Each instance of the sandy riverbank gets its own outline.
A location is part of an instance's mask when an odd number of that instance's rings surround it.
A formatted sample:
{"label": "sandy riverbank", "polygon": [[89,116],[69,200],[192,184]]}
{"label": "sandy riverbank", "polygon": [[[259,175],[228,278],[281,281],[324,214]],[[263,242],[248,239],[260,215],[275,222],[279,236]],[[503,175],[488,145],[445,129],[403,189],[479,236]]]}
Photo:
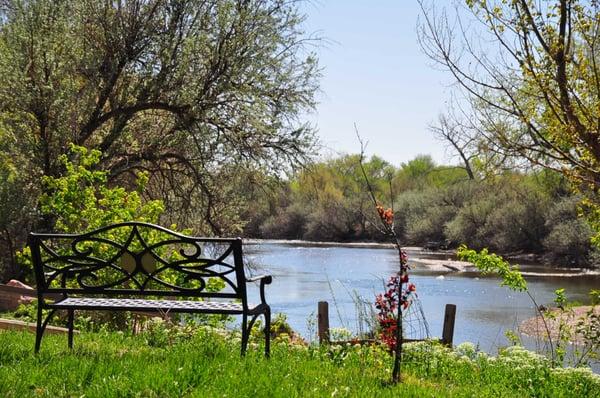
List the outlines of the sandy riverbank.
{"label": "sandy riverbank", "polygon": [[[543,339],[547,339],[548,331],[553,341],[558,338],[561,325],[563,325],[563,330],[570,334],[570,342],[581,344],[584,340],[583,336],[577,332],[578,325],[590,325],[593,319],[592,314],[596,316],[600,317],[600,306],[577,306],[564,311],[557,309],[550,310],[545,317],[546,323],[545,325],[541,316],[534,317],[526,320],[519,325],[519,331],[524,334],[529,336]],[[596,329],[599,325],[596,322],[595,325]],[[548,329],[546,330],[546,324]]]}

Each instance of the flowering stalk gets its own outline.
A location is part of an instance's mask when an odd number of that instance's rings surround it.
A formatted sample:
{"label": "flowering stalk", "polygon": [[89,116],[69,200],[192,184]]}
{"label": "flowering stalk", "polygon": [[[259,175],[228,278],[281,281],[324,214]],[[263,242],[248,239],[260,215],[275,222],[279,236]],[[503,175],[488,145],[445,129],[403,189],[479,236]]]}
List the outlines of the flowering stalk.
{"label": "flowering stalk", "polygon": [[[408,272],[409,268],[407,255],[402,249],[399,238],[394,227],[394,219],[393,202],[391,207],[386,209],[378,202],[363,165],[364,151],[364,145],[357,131],[357,136],[361,146],[359,165],[369,193],[383,227],[383,232],[393,242],[398,253],[400,266],[396,276],[392,276],[387,285],[389,289],[380,299],[376,298],[376,305],[381,304],[379,320],[383,330],[383,334],[388,334],[383,340],[394,353],[394,364],[392,374],[392,382],[397,383],[400,379],[400,374],[403,340],[403,310],[408,308],[410,301],[409,295],[415,290],[414,285],[408,283],[409,279]],[[390,197],[393,201],[393,194],[390,180]],[[403,288],[408,284],[408,289]]]}
{"label": "flowering stalk", "polygon": [[[397,325],[397,316],[398,306],[401,306],[400,311],[406,311],[409,307],[416,290],[416,286],[412,283],[408,283],[408,274],[405,273],[403,276],[396,275],[390,277],[386,285],[388,289],[385,293],[380,294],[376,296],[375,307],[379,310],[378,315],[378,321],[381,328],[380,338],[388,347],[392,353],[395,351],[398,340],[396,334],[398,330]],[[401,296],[397,293],[402,291],[399,283],[406,284],[406,288]]]}

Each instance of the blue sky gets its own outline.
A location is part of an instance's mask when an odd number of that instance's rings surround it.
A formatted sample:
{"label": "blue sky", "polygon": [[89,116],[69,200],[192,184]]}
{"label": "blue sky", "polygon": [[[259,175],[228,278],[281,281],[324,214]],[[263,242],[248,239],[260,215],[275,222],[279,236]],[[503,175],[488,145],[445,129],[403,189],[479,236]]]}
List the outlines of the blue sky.
{"label": "blue sky", "polygon": [[379,155],[396,166],[421,154],[430,154],[437,163],[449,163],[443,143],[434,139],[427,128],[428,124],[435,121],[449,98],[451,78],[447,73],[434,69],[431,62],[420,50],[417,40],[416,25],[420,10],[416,0],[377,0],[373,1],[345,0],[321,0],[304,4],[303,9],[307,16],[305,27],[307,31],[326,38],[329,42],[317,49],[320,65],[324,68],[317,112],[309,117],[319,130],[320,139],[327,149],[323,151],[326,156],[334,156],[339,153],[358,153],[360,148],[352,126],[356,123],[363,139],[369,142],[366,153]]}

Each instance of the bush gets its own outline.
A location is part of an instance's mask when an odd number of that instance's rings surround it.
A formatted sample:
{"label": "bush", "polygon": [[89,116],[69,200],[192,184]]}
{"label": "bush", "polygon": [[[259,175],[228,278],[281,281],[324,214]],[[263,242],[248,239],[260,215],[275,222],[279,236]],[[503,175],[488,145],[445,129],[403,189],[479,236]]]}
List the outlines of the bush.
{"label": "bush", "polygon": [[304,232],[306,221],[306,214],[301,205],[297,204],[292,205],[279,210],[275,215],[271,216],[264,221],[259,228],[261,237],[266,238],[289,239],[301,239],[304,234]]}
{"label": "bush", "polygon": [[432,188],[422,191],[410,191],[400,194],[396,200],[398,209],[396,216],[398,233],[406,239],[407,243],[413,244],[422,245],[430,241],[446,241],[446,236],[444,230],[445,224],[451,220],[456,214],[463,198],[459,197],[457,190],[452,187],[445,188]]}
{"label": "bush", "polygon": [[494,210],[499,207],[501,203],[498,197],[494,195],[486,195],[467,204],[459,210],[454,218],[445,225],[445,233],[448,239],[454,244],[467,243],[471,246],[480,249],[489,246],[494,234],[498,232],[491,229],[488,223],[488,219]]}
{"label": "bush", "polygon": [[542,248],[542,241],[546,233],[545,220],[545,215],[547,207],[547,200],[541,195],[535,192],[526,192],[520,192],[519,197],[509,199],[500,206],[492,211],[487,220],[486,226],[489,231],[493,231],[490,237],[489,246],[504,252],[512,251],[525,250],[529,252],[539,252]]}
{"label": "bush", "polygon": [[315,207],[307,216],[307,225],[306,223],[303,239],[318,241],[327,241],[346,240],[354,234],[353,223],[354,225],[353,213],[351,209],[347,208],[343,202],[319,203]]}
{"label": "bush", "polygon": [[553,261],[558,261],[563,264],[578,264],[588,261],[588,254],[591,249],[591,240],[593,232],[589,225],[583,220],[577,217],[577,206],[579,202],[579,198],[575,197],[569,197],[561,200],[554,205],[550,210],[547,217],[546,226],[549,232],[543,241],[543,245],[549,258]]}
{"label": "bush", "polygon": [[472,191],[473,197],[458,210],[456,217],[446,224],[445,232],[448,239],[456,244],[463,243],[478,249],[488,247],[493,250],[505,252],[523,250],[538,252],[542,247],[542,240],[546,234],[545,217],[548,201],[546,195],[523,184],[507,179],[501,180],[489,185],[482,185],[476,190]]}

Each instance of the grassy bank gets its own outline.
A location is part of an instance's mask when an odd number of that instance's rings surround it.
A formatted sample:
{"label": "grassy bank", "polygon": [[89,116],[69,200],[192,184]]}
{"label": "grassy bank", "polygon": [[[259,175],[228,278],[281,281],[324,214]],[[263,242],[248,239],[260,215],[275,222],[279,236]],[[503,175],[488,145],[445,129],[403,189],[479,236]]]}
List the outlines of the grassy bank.
{"label": "grassy bank", "polygon": [[33,354],[33,335],[25,332],[0,332],[0,397],[56,396],[117,397],[131,396],[150,397],[286,397],[309,396],[321,397],[342,396],[374,397],[399,396],[439,397],[520,397],[524,396],[579,397],[596,396],[600,390],[600,378],[585,370],[551,370],[543,359],[520,349],[509,350],[499,358],[490,358],[473,350],[472,346],[462,345],[455,353],[441,347],[419,344],[409,346],[402,385],[388,386],[391,358],[380,348],[341,347],[322,349],[275,344],[271,360],[264,359],[259,348],[253,348],[245,358],[240,358],[238,342],[209,331],[200,331],[191,336],[157,333],[129,336],[119,333],[84,333],[76,337],[74,351],[66,349],[65,336],[46,335],[39,356]]}

